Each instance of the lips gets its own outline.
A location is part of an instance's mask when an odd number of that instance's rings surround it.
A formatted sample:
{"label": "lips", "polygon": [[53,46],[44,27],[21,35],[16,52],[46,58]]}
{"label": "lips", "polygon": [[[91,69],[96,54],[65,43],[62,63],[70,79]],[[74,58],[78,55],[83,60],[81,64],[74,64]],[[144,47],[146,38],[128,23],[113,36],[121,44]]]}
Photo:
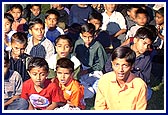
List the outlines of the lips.
{"label": "lips", "polygon": [[65,57],[66,56],[66,52],[61,52],[61,55]]}

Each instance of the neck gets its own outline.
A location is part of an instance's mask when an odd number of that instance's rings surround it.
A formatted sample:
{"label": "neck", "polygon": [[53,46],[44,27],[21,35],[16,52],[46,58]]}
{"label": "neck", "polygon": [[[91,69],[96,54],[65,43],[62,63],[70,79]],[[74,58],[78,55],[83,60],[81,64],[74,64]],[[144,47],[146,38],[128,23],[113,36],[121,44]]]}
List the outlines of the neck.
{"label": "neck", "polygon": [[136,44],[132,44],[134,45],[131,45],[131,49],[136,53],[136,57],[137,57],[142,54],[138,51]]}

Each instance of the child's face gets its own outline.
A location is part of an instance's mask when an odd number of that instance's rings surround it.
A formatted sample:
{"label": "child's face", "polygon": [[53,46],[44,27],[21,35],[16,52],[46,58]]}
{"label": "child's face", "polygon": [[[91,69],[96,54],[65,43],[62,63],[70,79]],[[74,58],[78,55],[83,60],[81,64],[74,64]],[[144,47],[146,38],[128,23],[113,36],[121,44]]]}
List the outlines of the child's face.
{"label": "child's face", "polygon": [[30,31],[30,34],[34,37],[32,38],[40,41],[41,41],[44,36],[45,30],[42,24],[36,24],[30,29],[29,33]]}
{"label": "child's face", "polygon": [[152,43],[150,39],[146,38],[144,39],[135,39],[138,41],[135,42],[136,48],[140,55],[141,54],[142,54],[149,50],[150,46]]}
{"label": "child's face", "polygon": [[131,11],[127,11],[128,16],[133,20],[135,20],[136,14],[136,10],[137,12],[138,8],[133,8],[131,9],[129,10]]}
{"label": "child's face", "polygon": [[104,7],[105,5],[105,10],[108,12],[113,12],[115,10],[116,6],[115,4],[105,4]]}
{"label": "child's face", "polygon": [[24,53],[25,49],[25,45],[15,41],[14,40],[11,44],[12,50],[12,55],[16,57],[15,58],[20,56],[20,55]]}
{"label": "child's face", "polygon": [[162,25],[164,22],[164,16],[160,15],[162,14],[156,13],[155,20],[157,25]]}
{"label": "child's face", "polygon": [[4,18],[4,33],[6,33],[10,32],[12,24],[11,23],[7,18]]}
{"label": "child's face", "polygon": [[38,67],[35,67],[33,68],[29,71],[28,72],[35,86],[39,86],[42,87],[44,82],[45,81],[47,76],[48,76],[48,72],[44,69],[46,68],[40,67],[42,68]]}
{"label": "child's face", "polygon": [[100,28],[101,24],[101,22],[97,19],[92,19],[88,22],[91,23],[95,26],[96,31],[97,30]]}
{"label": "child's face", "polygon": [[57,23],[57,18],[59,17],[55,16],[57,15],[52,14],[48,15],[48,16],[45,20],[45,22],[48,28],[55,28]]}
{"label": "child's face", "polygon": [[139,14],[137,14],[136,21],[138,25],[143,26],[147,23],[147,16],[145,14],[141,13]]}
{"label": "child's face", "polygon": [[21,13],[20,9],[16,8],[13,8],[10,12],[14,19],[14,20],[18,20],[21,16],[22,12]]}
{"label": "child's face", "polygon": [[131,64],[128,63],[125,59],[126,58],[116,58],[116,59],[112,61],[112,66],[114,71],[116,75],[117,80],[121,80],[119,81],[123,80],[121,81],[126,81],[130,73],[132,67]]}
{"label": "child's face", "polygon": [[94,38],[93,39],[93,35],[88,32],[85,32],[81,34],[81,36],[85,44],[85,46],[89,47],[90,44]]}
{"label": "child's face", "polygon": [[72,77],[72,75],[73,75],[69,69],[65,68],[58,67],[56,72],[57,76],[57,77],[59,81],[62,85],[66,85]]}
{"label": "child's face", "polygon": [[67,40],[61,39],[57,42],[56,47],[56,51],[58,55],[60,58],[67,57],[71,51],[72,49],[70,46],[69,42]]}
{"label": "child's face", "polygon": [[40,7],[38,6],[34,6],[30,9],[31,11],[34,16],[38,16],[40,13]]}

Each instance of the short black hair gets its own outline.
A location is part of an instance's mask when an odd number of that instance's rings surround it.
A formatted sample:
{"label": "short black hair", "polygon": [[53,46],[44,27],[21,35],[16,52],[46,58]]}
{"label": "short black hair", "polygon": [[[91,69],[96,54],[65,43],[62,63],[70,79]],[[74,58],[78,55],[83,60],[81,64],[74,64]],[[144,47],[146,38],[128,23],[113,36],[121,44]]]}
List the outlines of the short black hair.
{"label": "short black hair", "polygon": [[70,59],[66,58],[60,58],[57,62],[56,69],[57,71],[57,68],[60,68],[58,67],[62,68],[66,68],[70,70],[72,72],[74,72],[74,64]]}
{"label": "short black hair", "polygon": [[20,9],[20,10],[22,14],[23,9],[22,5],[18,4],[14,4],[12,5],[10,10],[13,10],[15,8],[16,9]]}
{"label": "short black hair", "polygon": [[67,40],[69,44],[70,47],[73,47],[72,40],[68,35],[60,35],[56,38],[55,43],[57,46],[57,42],[58,43],[60,39]]}
{"label": "short black hair", "polygon": [[33,68],[37,67],[44,68],[48,73],[49,71],[49,67],[47,61],[43,58],[37,57],[33,57],[29,60],[28,65],[27,71],[29,71]]}
{"label": "short black hair", "polygon": [[126,46],[121,46],[119,47],[118,47],[113,51],[112,56],[112,61],[113,61],[117,58],[121,58],[121,59],[125,58],[126,61],[132,65],[134,64],[136,58],[136,54],[130,47]]}
{"label": "short black hair", "polygon": [[27,34],[22,32],[17,32],[13,34],[11,38],[11,43],[16,42],[21,43],[19,44],[24,44],[25,48],[27,45],[27,40],[28,42]]}
{"label": "short black hair", "polygon": [[139,8],[136,12],[136,18],[138,14],[145,14],[147,18],[148,16],[148,14],[146,10],[142,8]]}
{"label": "short black hair", "polygon": [[58,20],[60,16],[59,12],[54,9],[49,9],[51,10],[46,11],[45,15],[45,19],[51,14],[55,14],[53,15],[57,16],[57,20]]}
{"label": "short black hair", "polygon": [[9,13],[4,13],[4,18],[8,19],[11,24],[15,21],[14,20],[13,16]]}
{"label": "short black hair", "polygon": [[85,23],[87,24],[83,24],[81,27],[81,33],[88,32],[93,35],[94,35],[95,31],[95,26],[94,25],[90,23]]}
{"label": "short black hair", "polygon": [[164,7],[161,7],[160,9],[155,12],[156,13],[160,14],[160,15],[164,16]]}
{"label": "short black hair", "polygon": [[[151,40],[152,42],[152,44],[155,40],[157,35],[156,33],[156,29],[155,31],[153,26],[153,29],[152,26],[146,26],[139,28],[136,32],[136,33],[134,37],[136,38],[143,39],[147,38]],[[153,34],[153,32],[154,32],[154,33]]]}
{"label": "short black hair", "polygon": [[43,25],[43,28],[45,28],[45,24],[43,22],[40,18],[36,18],[30,21],[28,26],[30,30],[31,28],[32,30],[32,28],[35,24],[39,24]]}
{"label": "short black hair", "polygon": [[101,13],[97,12],[94,12],[89,15],[89,20],[93,19],[97,19],[98,20],[102,23],[103,19],[103,17]]}

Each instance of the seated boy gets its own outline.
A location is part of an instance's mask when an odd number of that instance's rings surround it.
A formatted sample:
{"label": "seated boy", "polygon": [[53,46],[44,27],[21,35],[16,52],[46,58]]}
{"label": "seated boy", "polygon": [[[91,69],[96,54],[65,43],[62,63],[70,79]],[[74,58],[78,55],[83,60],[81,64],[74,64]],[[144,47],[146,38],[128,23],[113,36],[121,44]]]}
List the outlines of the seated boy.
{"label": "seated boy", "polygon": [[10,66],[9,55],[7,51],[4,51],[4,110],[26,110],[28,107],[27,101],[22,98],[20,98],[22,88],[22,84],[23,82],[21,77],[19,73],[13,70],[10,70],[9,67]]}
{"label": "seated boy", "polygon": [[48,110],[52,110],[54,109],[59,105],[56,103],[61,102],[65,102],[65,100],[63,97],[63,95],[58,85],[54,83],[53,83],[49,80],[46,79],[46,78],[48,75],[49,69],[48,64],[44,58],[34,57],[29,61],[28,68],[27,70],[31,78],[23,83],[22,91],[21,96],[23,98],[29,102],[29,110],[39,109]]}
{"label": "seated boy", "polygon": [[57,83],[57,81],[63,92],[64,97],[67,101],[67,103],[69,106],[69,108],[65,108],[68,106],[66,105],[63,107],[62,108],[70,110],[70,108],[73,109],[78,109],[76,110],[82,109],[86,108],[85,107],[83,99],[84,99],[84,88],[83,86],[79,84],[79,82],[73,79],[74,71],[74,64],[70,59],[66,58],[62,58],[57,61],[56,72],[57,78],[55,79],[55,83]]}

